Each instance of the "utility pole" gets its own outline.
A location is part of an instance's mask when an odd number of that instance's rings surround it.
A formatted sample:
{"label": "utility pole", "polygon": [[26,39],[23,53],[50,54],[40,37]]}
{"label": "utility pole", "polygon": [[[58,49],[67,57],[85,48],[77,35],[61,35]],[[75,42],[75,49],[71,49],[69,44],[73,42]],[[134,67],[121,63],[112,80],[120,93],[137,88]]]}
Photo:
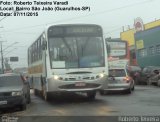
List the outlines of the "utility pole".
{"label": "utility pole", "polygon": [[[4,69],[3,60],[3,56],[2,43],[5,41],[0,41],[1,49],[1,60],[2,72],[4,75]],[[0,28],[3,28],[1,25]],[[0,19],[0,21],[1,21],[1,20]],[[1,37],[0,36],[0,38],[1,38]]]}
{"label": "utility pole", "polygon": [[3,54],[2,43],[5,41],[0,41],[1,49],[1,60],[2,72],[4,75],[4,64],[3,66],[4,62]]}
{"label": "utility pole", "polygon": [[[0,41],[1,51],[1,60],[2,72],[4,75],[4,56],[3,52],[7,49],[18,43],[19,42],[15,42],[3,49],[2,43],[7,41]],[[7,54],[11,52],[13,50],[9,50],[11,51],[7,52]],[[15,48],[14,47],[14,49],[15,49]]]}

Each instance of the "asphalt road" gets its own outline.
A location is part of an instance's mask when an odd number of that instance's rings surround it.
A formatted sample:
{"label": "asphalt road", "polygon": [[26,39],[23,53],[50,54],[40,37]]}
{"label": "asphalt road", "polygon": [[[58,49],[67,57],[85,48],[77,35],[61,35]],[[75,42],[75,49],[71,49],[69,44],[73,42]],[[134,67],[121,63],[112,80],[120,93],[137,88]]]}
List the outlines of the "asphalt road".
{"label": "asphalt road", "polygon": [[32,103],[27,106],[27,110],[25,111],[21,111],[15,108],[15,109],[5,111],[1,114],[5,115],[26,116],[111,116],[109,115],[114,116],[132,115],[137,116],[141,115],[142,116],[149,115],[153,116],[154,115],[160,115],[160,87],[152,86],[135,86],[135,91],[130,94],[120,93],[118,92],[110,93],[106,95],[102,96],[98,93],[97,94],[96,98],[94,101],[90,101],[83,95],[79,95],[73,94],[60,96],[53,98],[54,99],[49,102],[45,102],[42,98],[35,96],[32,92]]}

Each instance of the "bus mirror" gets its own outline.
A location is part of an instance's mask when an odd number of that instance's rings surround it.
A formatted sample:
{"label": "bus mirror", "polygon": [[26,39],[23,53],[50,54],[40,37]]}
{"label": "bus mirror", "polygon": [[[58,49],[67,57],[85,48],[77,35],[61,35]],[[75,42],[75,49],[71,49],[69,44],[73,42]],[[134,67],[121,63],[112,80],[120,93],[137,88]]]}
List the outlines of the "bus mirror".
{"label": "bus mirror", "polygon": [[45,50],[47,49],[47,42],[45,41],[43,41],[42,45],[42,49]]}
{"label": "bus mirror", "polygon": [[110,54],[110,51],[111,49],[109,44],[107,44],[106,47],[107,50],[107,54]]}

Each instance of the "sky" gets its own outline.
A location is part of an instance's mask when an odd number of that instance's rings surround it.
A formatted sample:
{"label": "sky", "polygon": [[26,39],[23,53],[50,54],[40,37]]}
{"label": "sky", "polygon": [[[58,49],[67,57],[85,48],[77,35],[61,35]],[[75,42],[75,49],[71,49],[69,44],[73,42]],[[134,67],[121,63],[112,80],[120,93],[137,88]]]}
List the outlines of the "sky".
{"label": "sky", "polygon": [[[148,23],[160,18],[159,10],[160,6],[160,0],[56,0],[59,2],[63,2],[68,1],[68,5],[62,5],[59,7],[71,7],[69,6],[78,7],[86,6],[90,7],[90,11],[56,11],[58,12],[52,11],[39,11],[37,16],[31,16],[33,17],[25,16],[11,16],[4,18],[4,16],[0,16],[0,41],[4,41],[3,46],[4,52],[4,57],[9,57],[16,56],[20,57],[18,62],[10,62],[12,68],[21,67],[27,67],[27,50],[29,46],[33,43],[44,30],[46,26],[50,25],[71,23],[70,24],[78,23],[97,24],[102,26],[104,33],[105,37],[120,38],[120,32],[122,32],[123,25],[126,31],[129,25],[133,29],[134,19],[140,17],[143,21],[143,23]],[[32,1],[48,1],[52,2],[54,0],[23,0],[23,2]],[[8,7],[5,5],[1,4],[0,7]],[[5,0],[9,2],[13,2],[15,0]],[[29,7],[24,5],[23,5],[23,7]],[[8,5],[10,7],[14,5]],[[44,6],[38,6],[42,8]],[[36,6],[35,4],[31,6]],[[29,12],[34,12],[33,10]],[[13,6],[16,7],[16,5]]]}

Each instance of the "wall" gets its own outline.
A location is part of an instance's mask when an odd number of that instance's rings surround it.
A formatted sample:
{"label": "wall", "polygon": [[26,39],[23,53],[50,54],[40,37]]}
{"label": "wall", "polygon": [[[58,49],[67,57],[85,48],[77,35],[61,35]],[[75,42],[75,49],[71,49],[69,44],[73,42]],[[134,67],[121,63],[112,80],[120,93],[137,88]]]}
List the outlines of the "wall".
{"label": "wall", "polygon": [[[134,34],[135,33],[134,29],[131,29],[120,33],[120,36],[121,40],[124,40],[128,42],[129,44],[129,46],[131,46],[135,45],[135,41]],[[144,25],[145,30],[150,29],[155,27],[160,26],[160,20],[158,20],[145,24]]]}
{"label": "wall", "polygon": [[134,29],[130,29],[130,30],[123,32],[120,33],[121,40],[124,40],[128,42],[129,46],[133,46],[135,44],[134,33],[135,33]]}
{"label": "wall", "polygon": [[[141,32],[139,32],[135,33],[136,49],[136,53],[137,61],[138,65],[142,67],[149,66],[160,66],[160,26],[158,26]],[[140,55],[140,50],[143,50],[144,51],[143,56],[141,53]],[[153,50],[151,52],[151,46]],[[144,44],[141,44],[142,42]],[[141,43],[139,43],[140,41]]]}

